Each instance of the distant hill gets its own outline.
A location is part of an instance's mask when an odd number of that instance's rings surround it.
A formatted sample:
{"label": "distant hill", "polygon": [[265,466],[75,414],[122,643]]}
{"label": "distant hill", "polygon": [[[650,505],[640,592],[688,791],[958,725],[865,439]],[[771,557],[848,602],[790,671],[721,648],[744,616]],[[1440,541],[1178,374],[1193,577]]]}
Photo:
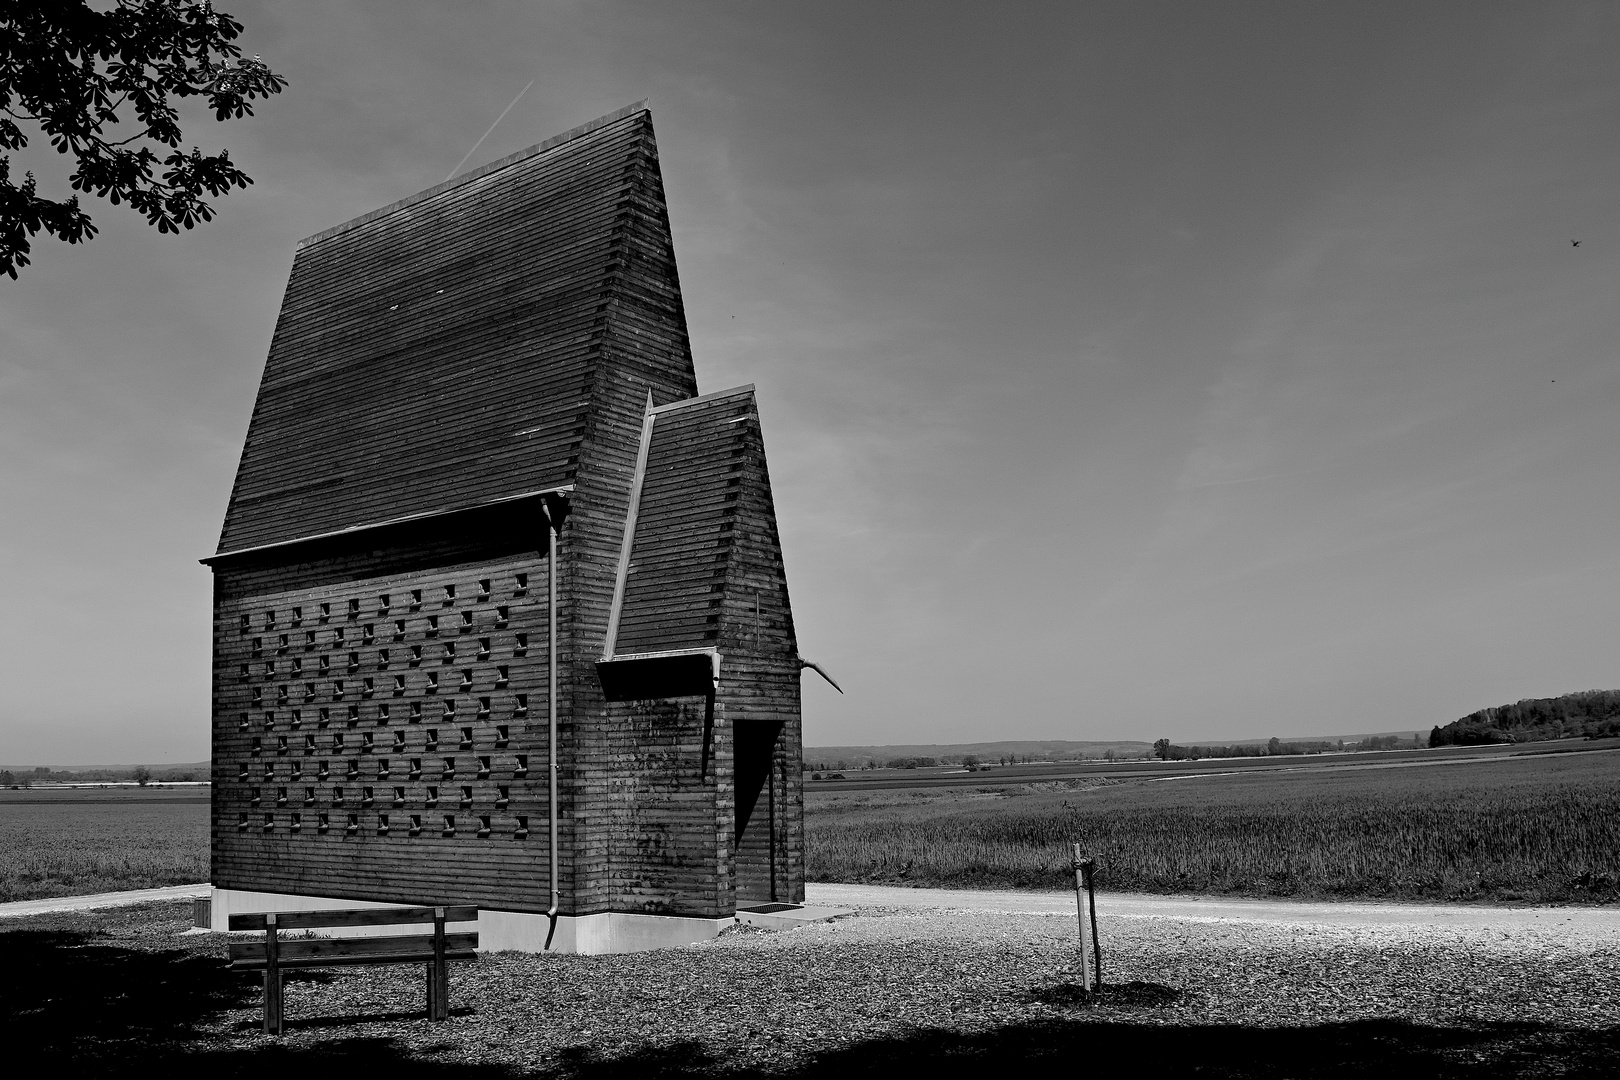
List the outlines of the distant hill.
{"label": "distant hill", "polygon": [[900,744],[869,746],[831,746],[805,747],[803,757],[806,768],[818,770],[837,769],[856,769],[866,766],[904,767],[908,764],[962,764],[965,757],[974,756],[979,762],[1020,761],[1069,761],[1085,759],[1102,760],[1112,755],[1114,759],[1145,758],[1151,756],[1152,746],[1147,741],[1010,741],[961,744]]}
{"label": "distant hill", "polygon": [[1433,746],[1540,741],[1558,738],[1620,736],[1620,690],[1595,690],[1568,694],[1553,698],[1522,700],[1514,704],[1484,709],[1431,731],[1429,743]]}

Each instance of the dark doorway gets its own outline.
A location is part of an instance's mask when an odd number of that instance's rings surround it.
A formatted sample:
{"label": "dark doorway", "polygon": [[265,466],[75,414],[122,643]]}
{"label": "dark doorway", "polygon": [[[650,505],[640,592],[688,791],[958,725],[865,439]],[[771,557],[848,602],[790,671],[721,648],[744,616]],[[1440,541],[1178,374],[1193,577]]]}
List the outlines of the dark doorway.
{"label": "dark doorway", "polygon": [[735,812],[734,856],[736,897],[738,903],[775,901],[779,899],[777,823],[781,816],[777,804],[782,796],[773,766],[778,738],[782,730],[782,723],[745,721],[736,724],[734,740]]}

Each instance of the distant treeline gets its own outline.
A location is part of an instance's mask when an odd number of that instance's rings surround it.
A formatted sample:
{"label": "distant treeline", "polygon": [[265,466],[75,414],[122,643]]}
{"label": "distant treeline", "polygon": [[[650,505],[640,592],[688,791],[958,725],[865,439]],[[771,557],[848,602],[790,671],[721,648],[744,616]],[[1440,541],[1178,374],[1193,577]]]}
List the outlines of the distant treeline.
{"label": "distant treeline", "polygon": [[1433,727],[1429,739],[1429,746],[1464,745],[1525,742],[1577,737],[1595,738],[1620,735],[1620,691],[1592,690],[1543,699],[1525,699],[1514,704],[1484,709],[1446,725]]}
{"label": "distant treeline", "polygon": [[[1162,760],[1194,760],[1206,758],[1231,758],[1324,753],[1346,748],[1342,742],[1320,741],[1283,742],[1274,736],[1268,742],[1212,746],[1182,746],[1170,743],[1168,739],[1161,739],[1154,743],[1154,755]],[[1356,748],[1368,749],[1395,749],[1401,742],[1397,736],[1370,739]],[[1367,744],[1389,742],[1389,746]]]}
{"label": "distant treeline", "polygon": [[0,788],[27,787],[37,783],[62,783],[135,782],[139,784],[206,781],[210,779],[207,766],[200,765],[176,768],[152,769],[144,766],[116,769],[53,770],[43,766],[25,770],[0,770]]}

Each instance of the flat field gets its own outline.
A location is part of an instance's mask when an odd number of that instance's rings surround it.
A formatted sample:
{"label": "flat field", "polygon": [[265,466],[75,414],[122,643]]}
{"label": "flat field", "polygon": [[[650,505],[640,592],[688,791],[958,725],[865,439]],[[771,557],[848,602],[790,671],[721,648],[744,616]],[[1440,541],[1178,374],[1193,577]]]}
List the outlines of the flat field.
{"label": "flat field", "polygon": [[0,902],[148,888],[209,880],[209,788],[121,788],[0,790]]}
{"label": "flat field", "polygon": [[1205,773],[1147,777],[1094,777],[994,786],[840,791],[836,785],[811,784],[806,797],[808,875],[811,881],[892,883],[936,887],[1062,888],[1070,884],[1071,843],[1078,841],[1099,860],[1099,886],[1120,891],[1313,898],[1522,902],[1620,902],[1620,752],[1595,752],[1495,754],[1473,761],[1438,756],[1334,765],[1322,759],[1295,767],[1223,771],[1223,761],[1203,762]]}

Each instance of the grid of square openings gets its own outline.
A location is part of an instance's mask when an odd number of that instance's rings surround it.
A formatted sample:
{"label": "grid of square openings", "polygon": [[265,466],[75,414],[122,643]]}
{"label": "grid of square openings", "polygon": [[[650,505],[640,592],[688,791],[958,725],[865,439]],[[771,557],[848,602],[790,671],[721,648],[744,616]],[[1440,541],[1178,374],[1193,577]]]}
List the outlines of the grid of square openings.
{"label": "grid of square openings", "polygon": [[466,581],[413,584],[407,588],[241,612],[227,670],[238,677],[221,691],[228,715],[220,746],[236,765],[237,831],[356,835],[528,837],[527,816],[512,813],[512,789],[530,776],[523,740],[511,738],[531,717],[524,672],[531,662],[527,572],[510,572]]}

